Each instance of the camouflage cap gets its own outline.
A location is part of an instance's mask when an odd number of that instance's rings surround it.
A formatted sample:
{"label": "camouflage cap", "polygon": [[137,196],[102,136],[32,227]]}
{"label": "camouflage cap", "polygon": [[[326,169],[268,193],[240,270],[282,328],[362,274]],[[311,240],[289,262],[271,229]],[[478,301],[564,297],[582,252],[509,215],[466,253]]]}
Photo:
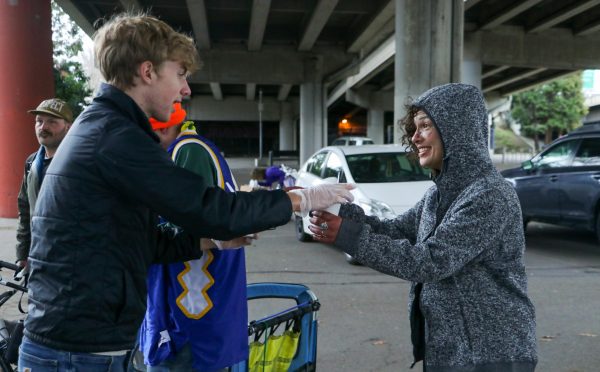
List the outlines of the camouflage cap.
{"label": "camouflage cap", "polygon": [[73,113],[69,105],[64,101],[60,99],[54,98],[42,101],[35,110],[29,110],[28,113],[35,114],[46,114],[61,118],[72,124],[73,118]]}

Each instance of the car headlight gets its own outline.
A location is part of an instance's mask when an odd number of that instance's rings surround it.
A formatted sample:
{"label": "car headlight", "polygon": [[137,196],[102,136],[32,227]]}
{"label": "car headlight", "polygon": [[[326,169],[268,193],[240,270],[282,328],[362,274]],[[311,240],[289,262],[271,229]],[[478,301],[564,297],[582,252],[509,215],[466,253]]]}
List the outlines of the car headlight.
{"label": "car headlight", "polygon": [[387,204],[381,201],[372,199],[370,200],[359,200],[358,202],[365,212],[365,214],[375,216],[381,219],[391,219],[396,217],[396,215],[391,207]]}

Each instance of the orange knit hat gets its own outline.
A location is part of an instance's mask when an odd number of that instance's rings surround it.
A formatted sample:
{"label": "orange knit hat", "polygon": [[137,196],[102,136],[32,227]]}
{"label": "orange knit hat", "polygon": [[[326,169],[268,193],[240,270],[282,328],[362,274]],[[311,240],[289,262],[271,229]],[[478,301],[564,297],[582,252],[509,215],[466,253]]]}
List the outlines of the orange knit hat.
{"label": "orange knit hat", "polygon": [[149,120],[153,130],[157,131],[155,130],[166,128],[180,124],[185,119],[186,115],[186,111],[182,108],[181,103],[177,102],[173,104],[173,110],[174,110],[171,114],[170,119],[166,122],[161,122],[151,117]]}

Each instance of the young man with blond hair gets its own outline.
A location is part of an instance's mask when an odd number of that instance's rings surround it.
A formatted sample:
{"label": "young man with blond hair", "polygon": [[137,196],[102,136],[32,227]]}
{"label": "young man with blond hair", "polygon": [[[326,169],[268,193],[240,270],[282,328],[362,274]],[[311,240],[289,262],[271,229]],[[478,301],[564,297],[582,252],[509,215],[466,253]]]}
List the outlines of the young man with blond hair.
{"label": "young man with blond hair", "polygon": [[[286,192],[227,193],[217,187],[207,187],[202,177],[174,165],[162,148],[148,121],[149,116],[165,122],[169,119],[173,104],[191,93],[186,78],[199,67],[196,49],[192,40],[156,18],[143,15],[118,15],[104,24],[94,36],[95,52],[99,67],[108,83],[101,86],[91,105],[80,115],[63,141],[46,173],[32,221],[32,245],[30,253],[29,311],[19,358],[19,371],[123,371],[146,308],[146,275],[149,264],[184,261],[201,258],[200,237],[226,240],[287,223],[293,210],[303,213],[353,199],[347,186],[340,185]],[[182,229],[157,228],[158,214]]]}

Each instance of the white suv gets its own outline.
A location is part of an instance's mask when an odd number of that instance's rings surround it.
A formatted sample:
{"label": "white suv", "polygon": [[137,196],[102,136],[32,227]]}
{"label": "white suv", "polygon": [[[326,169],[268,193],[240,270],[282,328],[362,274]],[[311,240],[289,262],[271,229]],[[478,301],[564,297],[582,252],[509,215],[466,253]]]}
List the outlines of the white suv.
{"label": "white suv", "polygon": [[333,141],[331,145],[334,146],[355,146],[374,144],[374,141],[370,138],[366,137],[354,136],[345,136],[337,138]]}

